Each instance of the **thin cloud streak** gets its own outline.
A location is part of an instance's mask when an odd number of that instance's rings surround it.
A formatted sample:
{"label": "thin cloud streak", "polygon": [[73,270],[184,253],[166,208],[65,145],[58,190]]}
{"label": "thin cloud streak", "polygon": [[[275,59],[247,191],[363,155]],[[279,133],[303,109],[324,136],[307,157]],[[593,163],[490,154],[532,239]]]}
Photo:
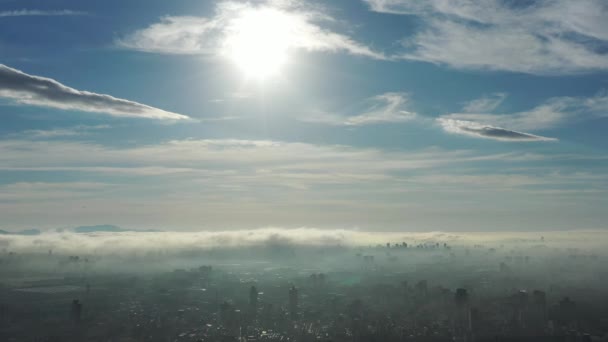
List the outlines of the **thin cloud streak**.
{"label": "thin cloud streak", "polygon": [[64,85],[52,79],[27,74],[19,70],[0,64],[0,98],[8,99],[20,104],[46,107],[64,110],[100,113],[108,114],[113,116],[167,120],[176,120],[189,119],[184,115],[170,112],[136,102],[118,98],[108,95],[78,90]]}
{"label": "thin cloud streak", "polygon": [[469,102],[464,106],[463,110],[468,113],[483,113],[492,112],[498,108],[504,101],[508,95],[505,93],[495,93]]}
{"label": "thin cloud streak", "polygon": [[[304,224],[325,227],[379,227],[403,227],[403,221],[410,227],[440,227],[444,222],[438,217],[463,210],[502,206],[513,200],[534,202],[529,195],[542,196],[541,190],[582,190],[553,197],[553,201],[571,201],[573,196],[603,204],[607,177],[600,170],[594,174],[581,174],[577,162],[560,163],[572,166],[556,175],[556,160],[571,160],[571,156],[544,155],[516,152],[491,154],[473,150],[449,150],[432,148],[410,151],[349,146],[255,140],[180,140],[148,145],[112,146],[83,142],[48,140],[2,140],[0,144],[0,171],[4,175],[37,173],[36,181],[21,180],[0,186],[0,209],[7,230],[26,224],[42,228],[51,228],[77,222],[103,222],[108,217],[120,218],[119,224],[132,224],[138,227],[158,229],[215,229],[273,225],[293,226]],[[58,173],[73,175],[77,180],[74,184],[56,179]],[[533,177],[523,167],[538,165]],[[473,221],[482,223],[488,216],[483,216],[461,225],[461,229]],[[548,208],[543,203],[537,204],[538,213]],[[600,193],[582,193],[590,189],[602,189]],[[430,176],[441,177],[433,181]]]}
{"label": "thin cloud streak", "polygon": [[21,10],[4,11],[0,12],[0,18],[5,17],[12,17],[33,16],[80,16],[87,15],[87,12],[68,10],[41,10],[19,9]]}
{"label": "thin cloud streak", "polygon": [[313,114],[300,118],[299,121],[306,122],[340,126],[360,126],[391,123],[400,123],[412,121],[419,117],[416,113],[408,109],[409,99],[409,95],[405,93],[391,92],[375,96],[367,100],[371,105],[362,113],[350,116],[334,114],[322,113]]}
{"label": "thin cloud streak", "polygon": [[27,130],[17,133],[12,134],[11,136],[34,139],[50,139],[54,138],[75,137],[88,135],[94,132],[107,129],[111,127],[108,125],[97,125],[93,126],[83,125],[79,125],[71,127],[63,128],[58,128],[42,130],[39,129]]}

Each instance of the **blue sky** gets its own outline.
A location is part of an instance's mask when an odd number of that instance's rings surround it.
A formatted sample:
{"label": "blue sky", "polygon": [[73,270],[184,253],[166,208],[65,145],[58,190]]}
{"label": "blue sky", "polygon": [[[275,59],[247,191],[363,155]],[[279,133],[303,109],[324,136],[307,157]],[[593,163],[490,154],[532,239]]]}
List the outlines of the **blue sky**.
{"label": "blue sky", "polygon": [[108,223],[131,227],[182,230],[284,227],[351,228],[366,230],[511,230],[602,229],[607,218],[608,142],[604,133],[608,125],[608,4],[601,0],[479,0],[369,0],[309,1],[287,0],[249,1],[145,1],[56,1],[2,0],[0,10],[0,229],[49,228]]}

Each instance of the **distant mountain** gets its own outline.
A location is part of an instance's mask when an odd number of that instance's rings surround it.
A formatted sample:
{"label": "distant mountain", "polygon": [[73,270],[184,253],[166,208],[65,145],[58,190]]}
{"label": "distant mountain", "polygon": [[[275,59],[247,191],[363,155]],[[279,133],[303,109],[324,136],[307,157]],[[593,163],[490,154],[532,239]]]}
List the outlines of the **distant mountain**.
{"label": "distant mountain", "polygon": [[142,230],[124,229],[120,227],[113,225],[95,225],[93,226],[82,226],[74,228],[73,231],[76,233],[85,233],[106,232],[158,232],[158,230]]}
{"label": "distant mountain", "polygon": [[124,232],[128,231],[117,226],[111,225],[95,225],[93,226],[82,226],[74,228],[73,231],[77,233],[83,233],[104,232]]}
{"label": "distant mountain", "polygon": [[3,230],[0,230],[0,235],[28,235],[26,236],[40,235],[41,233],[41,231],[37,229],[27,229],[25,230],[24,230],[16,232],[11,232]]}
{"label": "distant mountain", "polygon": [[[144,230],[126,229],[113,225],[95,225],[91,226],[82,226],[71,229],[60,229],[54,230],[59,233],[64,232],[85,233],[108,232],[112,233],[127,232],[161,232],[158,230]],[[38,229],[28,229],[14,232],[0,230],[0,235],[14,235],[33,236],[40,235],[42,232]]]}
{"label": "distant mountain", "polygon": [[14,233],[14,234],[21,235],[29,235],[27,236],[36,235],[40,235],[41,233],[41,231],[37,229],[27,229],[19,232]]}

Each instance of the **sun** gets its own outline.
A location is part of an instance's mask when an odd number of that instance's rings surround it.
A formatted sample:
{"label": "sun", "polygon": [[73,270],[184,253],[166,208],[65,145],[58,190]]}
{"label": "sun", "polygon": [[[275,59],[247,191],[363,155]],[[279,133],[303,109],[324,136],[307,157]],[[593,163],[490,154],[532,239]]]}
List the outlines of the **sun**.
{"label": "sun", "polygon": [[278,75],[288,60],[288,54],[291,43],[290,34],[292,25],[290,15],[275,9],[250,9],[233,19],[229,25],[224,43],[224,54],[249,78],[263,80]]}

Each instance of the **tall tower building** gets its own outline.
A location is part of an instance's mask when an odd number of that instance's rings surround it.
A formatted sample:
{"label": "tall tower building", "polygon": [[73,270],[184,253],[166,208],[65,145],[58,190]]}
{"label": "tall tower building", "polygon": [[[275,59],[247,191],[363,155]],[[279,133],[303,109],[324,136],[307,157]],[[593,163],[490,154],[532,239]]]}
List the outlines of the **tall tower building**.
{"label": "tall tower building", "polygon": [[258,291],[256,287],[255,286],[251,286],[249,292],[249,304],[250,314],[255,315],[257,311],[258,305]]}
{"label": "tall tower building", "polygon": [[546,292],[538,290],[534,290],[532,297],[532,305],[530,315],[530,321],[529,325],[540,334],[542,333],[547,326],[548,315],[547,314],[547,309]]}
{"label": "tall tower building", "polygon": [[463,340],[467,340],[471,333],[472,328],[471,319],[471,312],[469,299],[469,295],[467,289],[461,288],[457,288],[454,298],[456,306],[456,310],[454,320],[454,327],[458,336]]}
{"label": "tall tower building", "polygon": [[292,286],[289,290],[289,310],[290,316],[292,319],[296,319],[297,317],[298,301],[298,291],[296,287]]}
{"label": "tall tower building", "polygon": [[79,324],[81,320],[82,310],[82,305],[78,299],[74,299],[72,302],[71,307],[71,311],[70,313],[72,321],[76,324]]}

